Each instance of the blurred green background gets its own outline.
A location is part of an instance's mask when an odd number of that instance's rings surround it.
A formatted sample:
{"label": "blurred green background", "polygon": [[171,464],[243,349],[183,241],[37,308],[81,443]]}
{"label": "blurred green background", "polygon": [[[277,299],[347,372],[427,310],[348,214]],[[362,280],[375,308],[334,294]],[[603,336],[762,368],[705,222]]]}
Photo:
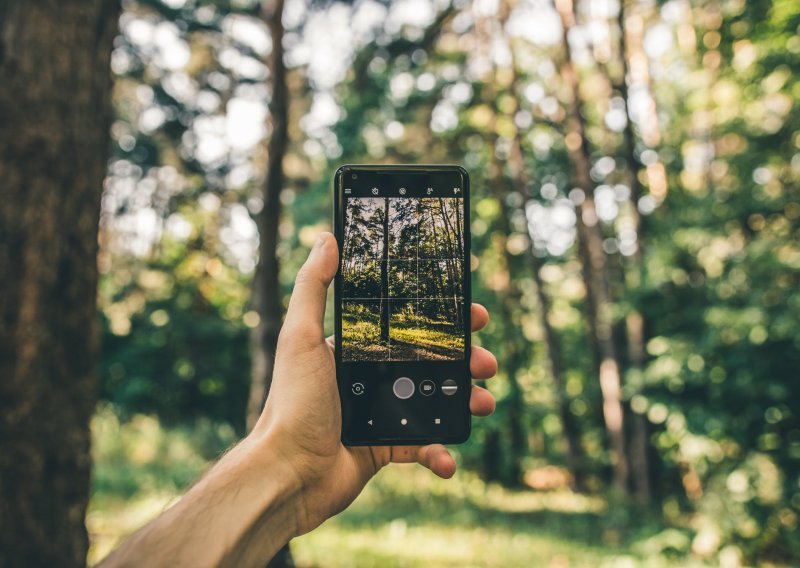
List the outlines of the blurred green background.
{"label": "blurred green background", "polygon": [[[577,566],[798,565],[800,561],[800,389],[800,3],[796,0],[617,0],[597,1],[481,0],[317,1],[257,2],[253,0],[125,0],[112,59],[116,116],[101,225],[102,401],[93,422],[94,490],[88,519],[93,563],[173,500],[222,452],[246,433],[248,404],[258,409],[264,389],[251,389],[252,356],[270,348],[258,335],[287,302],[295,274],[320,230],[331,230],[332,173],[342,163],[459,163],[472,175],[472,299],[487,306],[494,320],[474,341],[498,354],[500,374],[486,385],[499,400],[494,417],[475,421],[472,439],[456,450],[461,469],[453,481],[440,481],[415,466],[396,466],[385,469],[350,509],[290,545],[298,566]],[[278,186],[265,181],[269,164],[284,177]],[[273,61],[277,34],[285,75]],[[277,275],[277,290],[262,284]]]}

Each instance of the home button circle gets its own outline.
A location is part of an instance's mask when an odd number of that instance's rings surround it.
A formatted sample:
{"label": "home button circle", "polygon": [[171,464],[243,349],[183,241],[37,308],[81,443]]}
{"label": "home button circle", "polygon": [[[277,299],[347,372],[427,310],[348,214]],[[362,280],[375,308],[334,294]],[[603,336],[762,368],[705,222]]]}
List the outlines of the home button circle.
{"label": "home button circle", "polygon": [[396,396],[401,399],[408,399],[414,394],[415,388],[414,382],[410,379],[406,377],[399,377],[394,383],[393,387],[393,391]]}

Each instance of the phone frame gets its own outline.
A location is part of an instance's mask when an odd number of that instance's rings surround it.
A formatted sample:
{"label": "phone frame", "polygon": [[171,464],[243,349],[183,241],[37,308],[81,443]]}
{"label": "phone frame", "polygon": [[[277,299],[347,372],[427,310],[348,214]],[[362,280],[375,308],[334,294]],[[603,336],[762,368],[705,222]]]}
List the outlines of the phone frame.
{"label": "phone frame", "polygon": [[[432,431],[430,435],[420,436],[397,436],[356,439],[347,436],[344,397],[349,396],[349,384],[344,384],[342,368],[351,362],[344,362],[342,358],[342,314],[343,300],[342,295],[341,254],[334,284],[335,363],[342,416],[342,442],[347,446],[424,445],[432,443],[457,444],[466,442],[470,438],[472,425],[469,404],[472,382],[469,366],[471,347],[471,261],[470,204],[470,183],[468,171],[458,165],[374,165],[347,164],[338,168],[333,178],[334,202],[334,232],[341,252],[344,238],[344,176],[353,172],[365,172],[395,174],[434,174],[449,173],[458,174],[461,180],[463,211],[463,272],[462,276],[464,333],[464,352],[463,365],[466,371],[464,377],[456,377],[462,393],[458,410],[463,425],[457,435],[441,436]],[[442,361],[416,361],[419,366],[427,364],[434,366]],[[377,367],[381,365],[388,367],[394,362],[375,362]]]}

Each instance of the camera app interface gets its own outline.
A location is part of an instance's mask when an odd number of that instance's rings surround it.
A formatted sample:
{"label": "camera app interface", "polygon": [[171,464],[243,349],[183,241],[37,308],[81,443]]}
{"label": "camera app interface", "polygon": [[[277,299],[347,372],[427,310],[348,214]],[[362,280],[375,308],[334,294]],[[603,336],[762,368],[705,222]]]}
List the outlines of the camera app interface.
{"label": "camera app interface", "polygon": [[344,361],[415,361],[464,359],[464,293],[463,288],[464,254],[463,199],[458,188],[390,188],[372,187],[363,195],[353,196],[345,189],[343,246],[342,251],[342,357]]}

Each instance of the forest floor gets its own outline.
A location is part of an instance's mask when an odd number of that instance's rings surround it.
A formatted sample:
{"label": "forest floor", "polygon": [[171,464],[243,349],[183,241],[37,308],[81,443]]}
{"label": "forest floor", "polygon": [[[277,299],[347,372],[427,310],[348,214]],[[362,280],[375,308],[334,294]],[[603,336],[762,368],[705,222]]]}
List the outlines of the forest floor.
{"label": "forest floor", "polygon": [[[540,492],[528,490],[513,491],[494,484],[487,484],[469,471],[459,471],[453,480],[441,480],[416,465],[385,467],[350,508],[309,534],[294,540],[291,547],[298,566],[308,568],[366,567],[527,567],[544,566],[555,567],[594,566],[625,567],[698,566],[705,565],[678,551],[688,549],[689,535],[610,506],[603,497],[578,495],[568,491]],[[109,408],[100,410],[93,421],[95,471],[93,493],[87,523],[91,537],[90,564],[96,563],[128,535],[163,511],[209,464],[213,458],[236,440],[232,429],[201,422],[193,427],[163,428],[155,418],[140,415],[122,425]]]}
{"label": "forest floor", "polygon": [[392,321],[390,329],[390,340],[388,344],[380,342],[379,323],[377,319],[343,317],[343,339],[346,343],[344,354],[346,360],[415,360],[419,359],[434,360],[458,359],[463,357],[464,339],[460,331],[455,333],[456,326],[449,324],[443,324],[424,318],[418,318],[414,321],[402,320]]}

